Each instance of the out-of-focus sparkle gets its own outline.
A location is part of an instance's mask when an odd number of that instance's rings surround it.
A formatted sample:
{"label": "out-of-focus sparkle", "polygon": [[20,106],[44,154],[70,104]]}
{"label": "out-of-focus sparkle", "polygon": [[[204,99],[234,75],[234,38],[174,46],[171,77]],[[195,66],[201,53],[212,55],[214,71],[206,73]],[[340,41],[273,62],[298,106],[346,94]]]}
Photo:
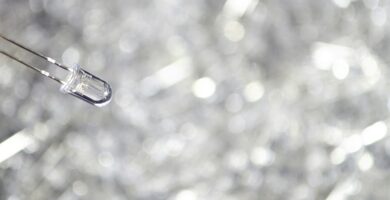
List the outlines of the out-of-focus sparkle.
{"label": "out-of-focus sparkle", "polygon": [[362,137],[358,134],[353,134],[344,140],[342,144],[342,148],[344,148],[346,152],[350,153],[354,153],[358,151],[362,148],[363,144]]}
{"label": "out-of-focus sparkle", "polygon": [[227,0],[224,6],[224,8],[223,10],[225,14],[226,15],[230,17],[238,18],[243,16],[248,9],[253,5],[257,3],[258,0]]}
{"label": "out-of-focus sparkle", "polygon": [[12,156],[24,149],[30,145],[34,142],[32,138],[27,133],[23,132],[19,132],[14,135],[6,140],[0,143],[0,164]]}
{"label": "out-of-focus sparkle", "polygon": [[103,166],[104,167],[111,167],[113,165],[114,161],[112,154],[107,152],[104,152],[98,155],[98,160],[99,164]]}
{"label": "out-of-focus sparkle", "polygon": [[386,24],[387,20],[387,11],[385,9],[381,8],[376,8],[378,9],[374,9],[371,14],[371,19],[373,23],[377,26],[384,26]]}
{"label": "out-of-focus sparkle", "polygon": [[181,59],[180,59],[169,65],[164,67],[155,74],[155,78],[159,81],[163,88],[166,88],[171,86],[177,83],[187,77],[192,73],[192,64],[190,59],[186,57]]}
{"label": "out-of-focus sparkle", "polygon": [[336,148],[332,151],[330,155],[330,159],[332,163],[332,164],[337,165],[343,163],[346,158],[346,153],[344,149],[342,148],[336,147],[338,148]]}
{"label": "out-of-focus sparkle", "polygon": [[199,98],[203,98],[203,99],[211,97],[215,92],[216,90],[216,86],[215,81],[208,77],[204,77],[195,81],[192,86],[192,91],[195,96]]}
{"label": "out-of-focus sparkle", "polygon": [[330,193],[326,200],[337,200],[346,199],[359,191],[361,187],[359,182],[352,178],[350,178],[348,179],[343,181],[337,184]]}
{"label": "out-of-focus sparkle", "polygon": [[275,158],[274,157],[274,153],[272,152],[268,149],[260,147],[258,147],[252,150],[250,158],[253,163],[260,166],[266,166],[272,164]]}
{"label": "out-of-focus sparkle", "polygon": [[376,59],[369,55],[364,55],[361,66],[362,68],[363,73],[367,76],[368,80],[371,84],[374,84],[378,82],[381,76],[381,71],[377,62]]}
{"label": "out-of-focus sparkle", "polygon": [[74,193],[79,196],[83,196],[87,194],[88,192],[88,187],[84,182],[77,180],[79,181],[75,181],[72,186],[73,190]]}
{"label": "out-of-focus sparkle", "polygon": [[372,168],[372,167],[374,164],[374,160],[371,154],[367,153],[364,153],[360,158],[358,161],[358,165],[359,169],[363,171],[367,171]]}
{"label": "out-of-focus sparkle", "polygon": [[69,47],[63,54],[62,56],[62,60],[64,64],[73,65],[79,63],[80,57],[80,53],[78,49],[73,47]]}
{"label": "out-of-focus sparkle", "polygon": [[245,29],[243,25],[239,22],[237,21],[227,21],[225,25],[224,26],[224,34],[227,39],[233,42],[237,42],[243,39],[245,35]]}
{"label": "out-of-focus sparkle", "polygon": [[259,100],[263,97],[265,91],[263,86],[259,81],[255,81],[246,85],[246,86],[244,90],[244,95],[247,101],[250,102],[255,102]]}
{"label": "out-of-focus sparkle", "polygon": [[318,69],[325,70],[330,70],[334,64],[336,62],[342,60],[341,62],[347,62],[345,61],[351,54],[351,49],[347,47],[339,45],[328,43],[318,42],[314,44],[312,56],[313,61],[315,65]]}
{"label": "out-of-focus sparkle", "polygon": [[10,68],[9,66],[5,65],[1,66],[0,64],[0,86],[3,86],[8,85],[13,78],[13,72]]}
{"label": "out-of-focus sparkle", "polygon": [[342,8],[346,8],[350,5],[351,1],[352,0],[333,0],[333,1],[338,7]]}
{"label": "out-of-focus sparkle", "polygon": [[227,159],[228,166],[235,170],[244,170],[248,163],[248,157],[247,153],[239,150],[234,150],[228,153],[226,160]]}
{"label": "out-of-focus sparkle", "polygon": [[366,7],[370,9],[374,9],[378,7],[379,1],[380,0],[363,0],[364,3]]}
{"label": "out-of-focus sparkle", "polygon": [[333,64],[332,69],[333,74],[337,79],[341,80],[345,79],[348,75],[350,70],[350,67],[347,61],[343,60],[338,60]]}
{"label": "out-of-focus sparkle", "polygon": [[387,134],[387,128],[386,124],[382,121],[379,121],[365,128],[362,133],[362,138],[364,145],[370,145],[384,138]]}
{"label": "out-of-focus sparkle", "polygon": [[197,200],[198,198],[198,196],[196,192],[192,190],[183,190],[179,192],[176,196],[175,200]]}
{"label": "out-of-focus sparkle", "polygon": [[148,96],[152,96],[161,90],[166,89],[173,86],[188,77],[192,74],[193,70],[191,59],[187,57],[183,57],[166,66],[163,67],[152,75],[145,78],[141,81],[141,86],[144,93]]}

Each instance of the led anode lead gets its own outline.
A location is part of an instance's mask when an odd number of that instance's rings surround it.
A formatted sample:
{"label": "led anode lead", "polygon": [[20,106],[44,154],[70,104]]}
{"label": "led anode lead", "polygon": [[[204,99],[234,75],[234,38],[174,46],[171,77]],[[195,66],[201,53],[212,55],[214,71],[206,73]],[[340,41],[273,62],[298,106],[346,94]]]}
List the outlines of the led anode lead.
{"label": "led anode lead", "polygon": [[49,57],[47,57],[28,48],[0,34],[0,38],[24,50],[29,52],[35,56],[40,58],[52,64],[65,70],[69,73],[64,81],[52,75],[48,72],[31,65],[24,61],[0,49],[0,54],[2,54],[45,76],[61,84],[60,90],[64,93],[69,94],[89,103],[99,107],[107,105],[110,101],[112,96],[112,92],[111,88],[109,84],[103,80],[84,70],[79,66],[77,65],[73,67],[68,67],[64,65]]}

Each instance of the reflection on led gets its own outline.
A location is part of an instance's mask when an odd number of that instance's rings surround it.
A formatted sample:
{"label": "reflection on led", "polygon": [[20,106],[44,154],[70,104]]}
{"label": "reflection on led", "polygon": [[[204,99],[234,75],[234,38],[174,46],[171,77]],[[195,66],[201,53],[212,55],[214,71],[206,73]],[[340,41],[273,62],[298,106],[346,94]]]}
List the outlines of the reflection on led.
{"label": "reflection on led", "polygon": [[211,97],[215,92],[216,88],[216,84],[215,83],[211,78],[207,77],[203,77],[195,81],[192,87],[193,94],[197,97],[199,98],[203,98],[203,99]]}

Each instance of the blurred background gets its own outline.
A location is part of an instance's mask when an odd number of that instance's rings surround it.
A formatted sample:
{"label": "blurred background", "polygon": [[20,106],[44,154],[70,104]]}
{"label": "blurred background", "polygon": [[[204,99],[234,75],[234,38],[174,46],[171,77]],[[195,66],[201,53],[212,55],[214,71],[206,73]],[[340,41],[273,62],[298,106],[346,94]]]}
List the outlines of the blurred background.
{"label": "blurred background", "polygon": [[389,0],[185,0],[141,0],[84,0],[0,0],[0,33],[70,66],[79,62],[85,69],[109,82],[113,89],[113,101],[107,106],[99,109],[58,91],[58,84],[1,55],[0,58],[0,200],[45,199],[181,200],[290,199],[296,200],[313,199],[341,200],[346,199],[388,199],[390,195],[390,139],[388,135],[390,100],[389,70],[390,57]]}

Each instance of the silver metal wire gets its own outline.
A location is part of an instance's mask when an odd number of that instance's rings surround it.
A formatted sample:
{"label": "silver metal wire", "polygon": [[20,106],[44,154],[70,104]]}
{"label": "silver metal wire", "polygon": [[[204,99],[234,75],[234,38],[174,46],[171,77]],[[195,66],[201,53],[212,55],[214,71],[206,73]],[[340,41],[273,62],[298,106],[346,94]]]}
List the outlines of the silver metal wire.
{"label": "silver metal wire", "polygon": [[[49,57],[43,55],[23,45],[0,34],[0,38],[15,46],[32,54],[35,56],[63,69],[69,71],[72,69],[64,65]],[[19,58],[8,53],[3,50],[0,49],[0,54],[2,54],[15,61],[49,78],[61,84],[65,84],[65,82],[61,80],[57,77],[53,75],[52,75],[47,71],[40,69],[37,67],[31,65]]]}

